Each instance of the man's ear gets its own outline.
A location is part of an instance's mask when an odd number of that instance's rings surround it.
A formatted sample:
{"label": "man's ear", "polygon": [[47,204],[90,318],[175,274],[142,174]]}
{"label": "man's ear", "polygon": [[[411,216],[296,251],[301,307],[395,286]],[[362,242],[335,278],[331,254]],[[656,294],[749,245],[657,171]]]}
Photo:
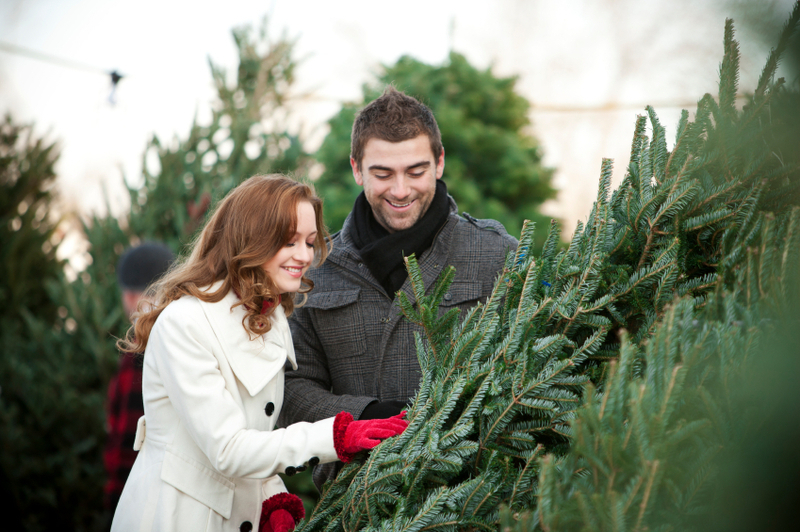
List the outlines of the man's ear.
{"label": "man's ear", "polygon": [[358,163],[351,157],[350,159],[350,163],[355,181],[359,186],[363,186],[363,178],[359,169]]}
{"label": "man's ear", "polygon": [[444,149],[443,147],[436,165],[436,179],[441,179],[443,172],[445,164],[445,156]]}

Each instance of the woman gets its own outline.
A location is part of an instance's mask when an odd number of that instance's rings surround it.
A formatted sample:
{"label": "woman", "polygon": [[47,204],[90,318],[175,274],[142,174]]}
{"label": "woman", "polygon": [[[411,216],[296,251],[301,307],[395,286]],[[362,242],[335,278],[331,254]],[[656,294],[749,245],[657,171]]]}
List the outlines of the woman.
{"label": "woman", "polygon": [[327,253],[321,201],[308,186],[281,176],[255,176],[242,183],[222,200],[194,244],[190,256],[151,288],[152,308],[141,308],[135,324],[118,346],[128,352],[144,352],[143,391],[145,416],[140,419],[134,447],[140,450],[119,502],[111,530],[115,531],[211,531],[290,530],[302,516],[302,505],[297,497],[288,494],[276,472],[292,471],[339,459],[347,462],[354,453],[374,447],[379,440],[402,432],[407,424],[401,417],[355,422],[347,412],[313,424],[300,423],[272,431],[282,405],[285,361],[297,368],[286,316],[292,312],[296,293],[309,291],[311,283],[303,275],[314,261],[323,262]]}

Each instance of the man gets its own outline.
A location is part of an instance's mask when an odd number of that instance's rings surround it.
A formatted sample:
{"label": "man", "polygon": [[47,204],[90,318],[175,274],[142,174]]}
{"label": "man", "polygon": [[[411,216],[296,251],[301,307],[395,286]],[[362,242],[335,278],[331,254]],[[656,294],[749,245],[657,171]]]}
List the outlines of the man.
{"label": "man", "polygon": [[[441,179],[444,169],[444,151],[438,126],[428,107],[389,86],[383,95],[360,111],[353,125],[350,160],[355,182],[363,188],[341,230],[332,236],[332,251],[324,264],[307,275],[315,284],[304,306],[296,310],[290,319],[298,369],[286,373],[284,406],[280,418],[282,425],[300,421],[316,421],[347,410],[357,419],[385,418],[399,413],[416,393],[421,376],[413,334],[418,328],[403,318],[399,306],[393,303],[398,290],[414,299],[403,258],[415,254],[427,289],[448,265],[456,267],[456,277],[442,303],[442,313],[456,306],[464,312],[489,296],[509,251],[518,243],[499,222],[458,215],[457,207]],[[315,481],[319,487],[325,475],[315,470]]]}
{"label": "man", "polygon": [[[134,439],[138,420],[143,414],[142,379],[142,356],[125,352],[120,358],[118,372],[109,382],[107,405],[107,426],[108,434],[103,456],[106,473],[106,483],[104,489],[104,500],[105,508],[109,513],[109,525],[126,480],[132,467],[137,454],[133,449]],[[117,278],[122,294],[122,303],[129,321],[144,295],[146,288],[164,274],[174,259],[172,251],[165,245],[158,243],[145,243],[128,249],[121,257],[117,266]]]}

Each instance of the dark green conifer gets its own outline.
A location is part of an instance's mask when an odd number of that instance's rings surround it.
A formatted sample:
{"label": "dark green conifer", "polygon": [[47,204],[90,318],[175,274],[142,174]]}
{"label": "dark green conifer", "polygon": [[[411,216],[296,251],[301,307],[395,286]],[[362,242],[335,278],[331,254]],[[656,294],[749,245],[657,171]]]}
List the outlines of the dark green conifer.
{"label": "dark green conifer", "polygon": [[7,115],[0,125],[0,223],[0,256],[4,257],[0,265],[0,300],[4,303],[0,312],[0,322],[9,327],[20,324],[24,313],[29,312],[54,318],[55,310],[48,305],[45,281],[57,278],[60,265],[55,256],[54,233],[59,220],[52,214],[51,205],[54,201],[53,183],[55,179],[54,165],[58,155],[56,145],[34,135],[33,126],[17,124]]}
{"label": "dark green conifer", "polygon": [[[380,445],[362,462],[349,464],[327,490],[301,530],[496,530],[503,504],[505,526],[566,530],[677,528],[708,511],[715,446],[730,439],[736,410],[726,402],[726,384],[744,370],[764,305],[777,293],[789,299],[788,272],[796,266],[800,245],[798,167],[774,156],[772,102],[785,88],[773,79],[781,44],[770,56],[754,94],[742,110],[735,109],[739,56],[731,21],[727,21],[718,97],[703,96],[693,119],[683,112],[673,148],[668,150],[665,131],[652,108],[637,120],[627,174],[619,188],[610,195],[611,161],[603,161],[597,200],[585,225],[580,223],[567,250],[557,250],[558,230],[554,223],[540,254],[534,255],[531,223],[523,228],[517,253],[510,257],[489,301],[463,316],[439,313],[438,304],[453,275],[448,271],[431,287],[423,286],[413,257],[408,264],[416,299],[398,298],[407,318],[420,326],[417,347],[423,378],[408,414],[407,432]],[[799,3],[780,42],[784,43],[800,19]],[[701,411],[683,404],[694,396],[707,402]]]}

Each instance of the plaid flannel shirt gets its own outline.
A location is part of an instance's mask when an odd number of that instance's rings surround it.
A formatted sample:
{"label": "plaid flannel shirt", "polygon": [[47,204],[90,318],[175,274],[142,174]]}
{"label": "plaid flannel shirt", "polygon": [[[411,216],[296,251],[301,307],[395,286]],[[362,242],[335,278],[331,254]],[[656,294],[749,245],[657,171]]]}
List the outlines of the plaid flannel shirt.
{"label": "plaid flannel shirt", "polygon": [[122,490],[138,453],[133,448],[138,419],[144,414],[142,391],[142,377],[143,355],[125,353],[120,356],[118,373],[109,382],[107,402],[107,437],[103,458],[107,476],[104,488],[104,502],[107,509],[114,510],[120,497]]}

